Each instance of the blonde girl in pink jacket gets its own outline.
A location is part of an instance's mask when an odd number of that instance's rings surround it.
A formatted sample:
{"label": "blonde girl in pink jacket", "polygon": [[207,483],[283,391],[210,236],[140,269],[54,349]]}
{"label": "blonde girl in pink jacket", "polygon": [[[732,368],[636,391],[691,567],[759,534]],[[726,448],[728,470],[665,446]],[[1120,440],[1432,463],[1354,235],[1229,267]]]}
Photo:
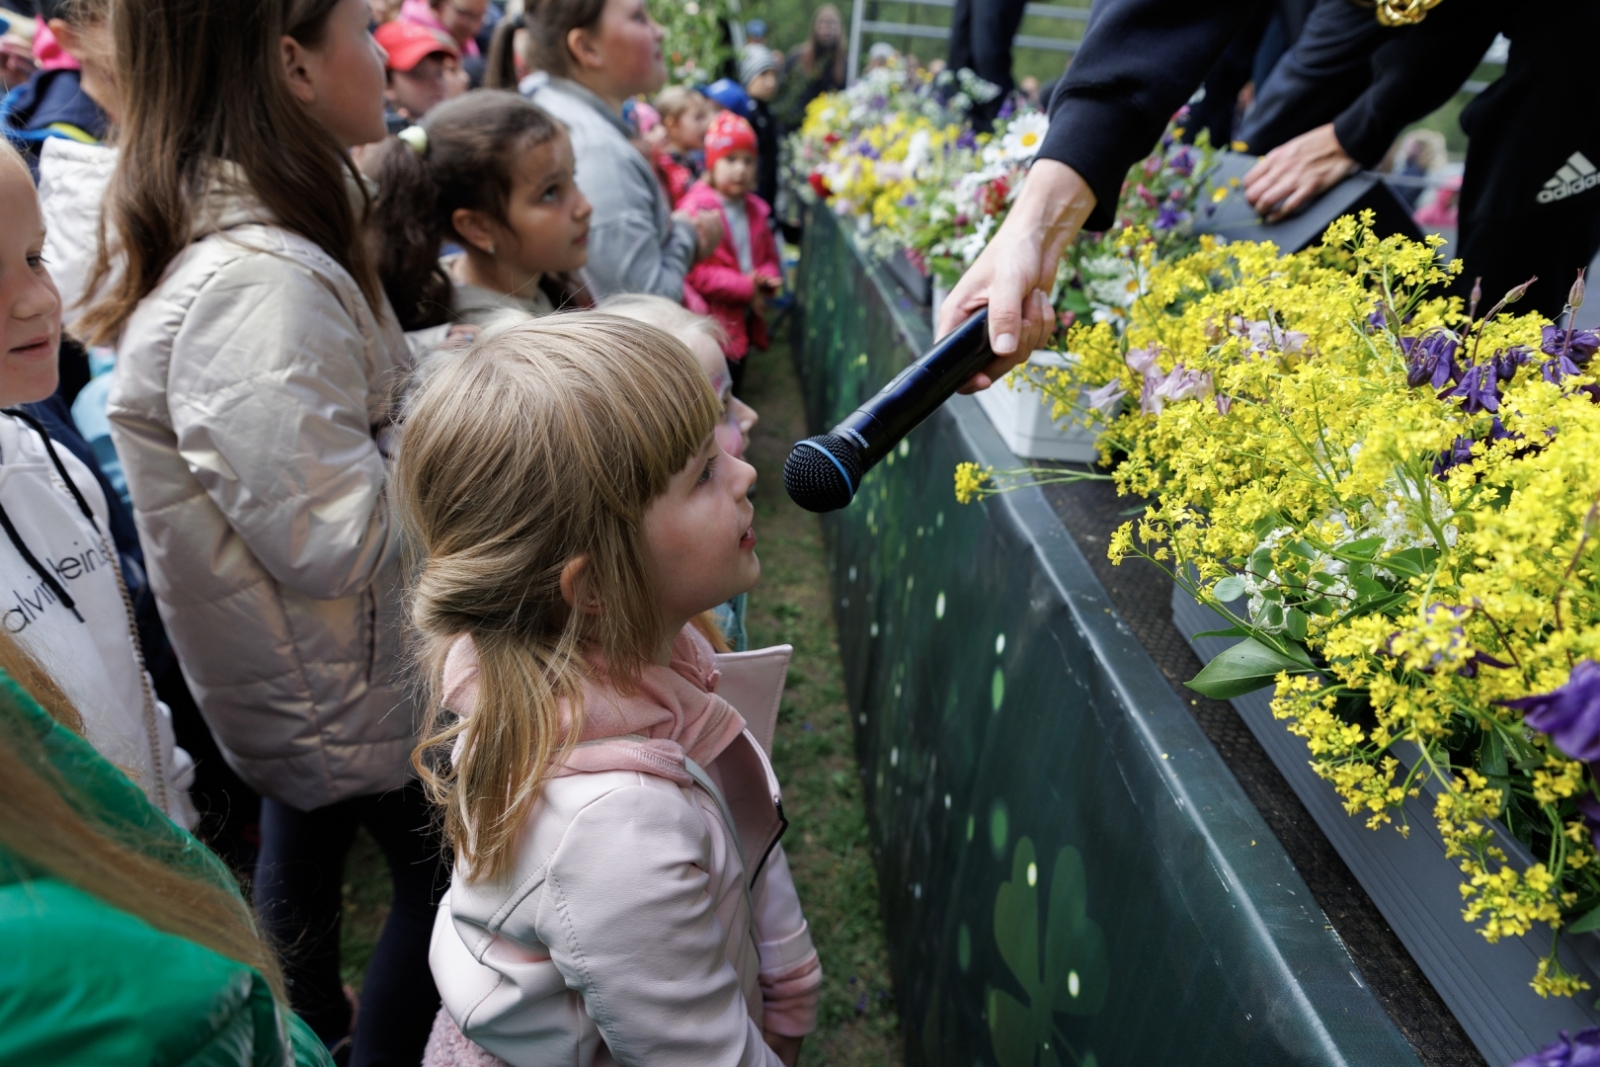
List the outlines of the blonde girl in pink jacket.
{"label": "blonde girl in pink jacket", "polygon": [[513,326],[434,366],[409,403],[396,479],[405,515],[425,560],[412,589],[411,613],[437,720],[416,756],[456,851],[455,880],[436,921],[430,963],[443,1000],[426,1063],[463,1064],[792,1065],[814,1022],[821,973],[779,839],[785,826],[779,788],[765,751],[789,649],[717,657],[692,620],[753,585],[759,574],[749,490],[755,471],[716,443],[721,404],[687,348],[653,326],[585,312]]}

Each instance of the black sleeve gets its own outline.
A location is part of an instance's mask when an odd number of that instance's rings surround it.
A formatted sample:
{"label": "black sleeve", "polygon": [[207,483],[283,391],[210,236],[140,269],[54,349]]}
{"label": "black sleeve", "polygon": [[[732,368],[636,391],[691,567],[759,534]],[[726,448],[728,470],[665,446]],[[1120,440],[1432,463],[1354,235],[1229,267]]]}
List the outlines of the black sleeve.
{"label": "black sleeve", "polygon": [[1431,113],[1451,99],[1477,67],[1498,31],[1501,16],[1493,6],[1501,0],[1451,0],[1432,9],[1421,23],[1396,33],[1375,51],[1372,62],[1374,79],[1370,87],[1334,120],[1334,133],[1342,149],[1361,165],[1369,167],[1379,162],[1405,127]]}
{"label": "black sleeve", "polygon": [[1066,163],[1087,181],[1098,201],[1085,226],[1093,231],[1110,227],[1121,185],[1129,167],[1149,152],[1172,114],[1189,99],[1254,8],[1258,0],[1098,0],[1078,53],[1050,98],[1050,128],[1038,156]]}
{"label": "black sleeve", "polygon": [[1258,156],[1309,130],[1334,120],[1372,84],[1372,55],[1388,39],[1406,30],[1387,28],[1378,23],[1371,8],[1362,8],[1347,0],[1319,0],[1289,52],[1282,57],[1263,84],[1257,87],[1255,104],[1241,125],[1237,136],[1247,144],[1247,151]]}

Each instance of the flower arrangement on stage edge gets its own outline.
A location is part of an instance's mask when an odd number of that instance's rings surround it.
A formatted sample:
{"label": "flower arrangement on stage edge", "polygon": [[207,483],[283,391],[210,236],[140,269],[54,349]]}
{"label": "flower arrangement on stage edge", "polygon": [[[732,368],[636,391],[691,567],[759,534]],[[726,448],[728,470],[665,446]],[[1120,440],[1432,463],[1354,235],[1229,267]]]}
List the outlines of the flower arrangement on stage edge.
{"label": "flower arrangement on stage edge", "polygon": [[[1600,335],[1510,313],[1520,287],[1489,308],[1425,295],[1460,270],[1437,262],[1438,239],[1375,238],[1368,217],[1339,219],[1316,247],[1282,258],[1271,244],[1201,242],[1193,255],[1163,263],[1135,230],[1121,235],[1144,279],[1124,324],[1080,322],[1066,338],[1077,362],[1049,374],[1042,386],[1063,407],[1103,429],[1101,448],[1120,492],[1152,499],[1142,518],[1114,532],[1109,557],[1149,559],[1233,625],[1219,633],[1244,639],[1206,665],[1190,687],[1221,700],[1274,685],[1273,714],[1307,742],[1314,769],[1372,829],[1408,830],[1403,804],[1428,789],[1447,854],[1461,866],[1462,917],[1491,941],[1549,928],[1552,947],[1531,978],[1540,995],[1573,995],[1588,985],[1560,965],[1553,931],[1600,931],[1600,797],[1592,762],[1600,757],[1600,395],[1593,368]],[[966,463],[955,474],[964,501],[1001,490],[993,474]],[[1507,832],[1531,849],[1535,861],[1520,867],[1498,842]],[[1569,303],[1582,304],[1581,276]]]}

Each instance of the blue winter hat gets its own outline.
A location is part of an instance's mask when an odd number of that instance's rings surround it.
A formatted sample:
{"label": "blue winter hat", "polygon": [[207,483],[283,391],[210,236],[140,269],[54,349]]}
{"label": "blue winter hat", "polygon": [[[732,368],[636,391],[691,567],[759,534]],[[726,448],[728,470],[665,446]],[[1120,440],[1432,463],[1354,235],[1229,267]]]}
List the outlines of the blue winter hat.
{"label": "blue winter hat", "polygon": [[730,78],[721,78],[701,90],[702,94],[723,108],[741,116],[748,115],[752,109],[752,101],[743,87]]}
{"label": "blue winter hat", "polygon": [[745,26],[746,37],[758,39],[764,39],[767,31],[767,27],[763,19],[757,18],[753,18],[746,21]]}

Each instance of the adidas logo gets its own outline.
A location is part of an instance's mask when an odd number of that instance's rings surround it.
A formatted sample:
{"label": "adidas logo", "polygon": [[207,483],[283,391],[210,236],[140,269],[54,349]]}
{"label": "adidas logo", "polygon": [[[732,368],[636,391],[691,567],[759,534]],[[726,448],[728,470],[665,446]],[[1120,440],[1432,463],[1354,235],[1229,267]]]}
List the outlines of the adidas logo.
{"label": "adidas logo", "polygon": [[1580,152],[1574,152],[1558,170],[1555,176],[1545,182],[1537,197],[1539,203],[1549,203],[1569,197],[1600,185],[1600,171]]}

